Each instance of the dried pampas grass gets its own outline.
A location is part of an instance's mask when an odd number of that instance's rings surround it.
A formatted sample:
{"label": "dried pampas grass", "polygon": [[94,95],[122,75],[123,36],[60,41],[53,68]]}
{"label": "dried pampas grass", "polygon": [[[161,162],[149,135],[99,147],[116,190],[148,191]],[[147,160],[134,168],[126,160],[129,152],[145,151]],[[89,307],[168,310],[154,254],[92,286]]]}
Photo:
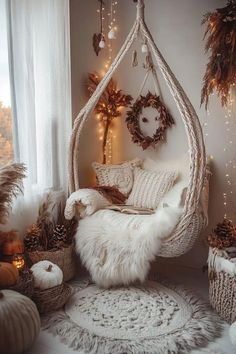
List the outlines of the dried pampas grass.
{"label": "dried pampas grass", "polygon": [[0,168],[0,224],[6,223],[12,206],[13,198],[23,191],[22,179],[25,177],[26,168],[24,164],[14,163]]}
{"label": "dried pampas grass", "polygon": [[213,12],[205,15],[202,24],[206,23],[207,27],[204,38],[208,36],[205,48],[206,52],[210,52],[210,55],[203,81],[203,86],[201,94],[201,104],[205,103],[205,107],[207,108],[209,101],[209,97],[215,90],[221,99],[222,106],[225,106],[229,103],[231,86],[235,84],[236,78],[236,4],[235,0],[230,0],[226,7],[217,9]]}

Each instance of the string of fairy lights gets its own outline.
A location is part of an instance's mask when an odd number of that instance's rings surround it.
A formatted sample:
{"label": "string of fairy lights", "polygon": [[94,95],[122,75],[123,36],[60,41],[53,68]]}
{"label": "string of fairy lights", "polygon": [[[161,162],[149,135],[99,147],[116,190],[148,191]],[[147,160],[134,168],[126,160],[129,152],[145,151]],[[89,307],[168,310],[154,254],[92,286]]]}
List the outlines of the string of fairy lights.
{"label": "string of fairy lights", "polygon": [[[102,72],[103,76],[109,68],[111,64],[113,57],[113,40],[115,40],[118,29],[116,16],[117,12],[118,0],[110,0],[108,7],[107,14],[103,1],[100,2],[100,6],[97,10],[100,16],[101,29],[101,40],[99,44],[99,48],[103,49],[107,48],[107,59],[105,60],[104,67]],[[109,129],[106,147],[105,152],[107,160],[106,161],[107,165],[112,163],[112,150],[113,140],[116,136],[113,133],[112,129]],[[101,116],[96,114],[96,118],[98,121],[98,128],[99,140],[102,141],[104,132],[104,125],[101,120]],[[107,37],[105,34],[105,12],[107,16]]]}
{"label": "string of fairy lights", "polygon": [[[233,199],[233,172],[236,168],[236,161],[232,159],[227,160],[228,151],[231,151],[233,142],[233,140],[232,135],[228,140],[228,144],[222,148],[225,153],[225,173],[226,185],[226,189],[223,193],[223,202],[225,210],[225,215],[223,216],[227,217],[228,207],[228,205],[229,201]],[[233,102],[234,104],[233,91],[231,87],[230,94],[229,104],[228,106],[225,113],[224,119],[224,123],[226,127],[226,132],[229,134],[234,131],[232,116]]]}
{"label": "string of fairy lights", "polygon": [[[231,133],[235,131],[235,127],[233,127],[234,122],[233,119],[232,112],[234,105],[233,105],[235,101],[233,91],[234,87],[231,87],[230,94],[229,104],[225,110],[224,117],[224,124],[226,132],[227,139],[226,143],[222,145],[222,150],[224,154],[225,166],[225,170],[224,174],[225,180],[225,189],[222,194],[223,203],[224,209],[224,217],[227,219],[229,210],[229,204],[233,199],[234,195],[233,188],[235,184],[234,179],[234,170],[236,173],[236,161],[232,157],[229,159],[228,155],[232,153],[232,148],[234,140]],[[203,133],[205,138],[206,145],[208,145],[209,130],[208,127],[208,118],[210,117],[210,113],[207,108],[206,115],[204,121],[202,125],[203,129]],[[210,159],[213,160],[214,159],[213,155],[210,155]],[[235,87],[235,84],[231,85]]]}

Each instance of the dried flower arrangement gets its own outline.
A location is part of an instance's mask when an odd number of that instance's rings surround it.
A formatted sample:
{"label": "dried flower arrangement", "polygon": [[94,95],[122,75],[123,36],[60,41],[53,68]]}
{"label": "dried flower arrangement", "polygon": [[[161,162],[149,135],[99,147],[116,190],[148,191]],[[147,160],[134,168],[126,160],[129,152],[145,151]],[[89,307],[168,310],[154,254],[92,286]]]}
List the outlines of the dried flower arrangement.
{"label": "dried flower arrangement", "polygon": [[[150,145],[154,147],[159,141],[163,141],[165,138],[165,132],[167,128],[174,124],[174,120],[163,103],[161,102],[160,97],[155,94],[148,92],[146,96],[140,95],[140,99],[139,97],[132,106],[130,111],[127,112],[127,116],[126,120],[128,129],[132,137],[132,141],[142,147],[143,150],[147,149]],[[154,119],[159,122],[159,126],[156,130],[152,137],[144,135],[141,131],[139,121],[143,109],[143,108],[152,107],[159,113],[159,116]],[[142,117],[143,123],[148,121],[146,117]]]}
{"label": "dried flower arrangement", "polygon": [[213,12],[205,15],[202,24],[206,23],[207,27],[204,38],[208,36],[205,48],[206,52],[210,51],[211,53],[204,77],[204,82],[201,94],[201,104],[205,103],[206,109],[209,102],[209,97],[215,89],[221,99],[222,106],[227,106],[229,99],[231,86],[235,84],[236,78],[236,4],[235,0],[230,0],[226,7],[217,9]]}
{"label": "dried flower arrangement", "polygon": [[236,246],[236,229],[233,224],[231,220],[224,218],[223,222],[217,224],[216,228],[213,230],[213,234],[210,234],[207,239],[209,246],[215,248],[221,249],[229,247]]}
{"label": "dried flower arrangement", "polygon": [[64,216],[64,206],[61,202],[58,207],[58,212],[56,217],[54,217],[52,212],[56,205],[55,202],[53,202],[51,193],[48,193],[45,199],[39,208],[38,217],[36,223],[31,226],[27,231],[24,241],[25,247],[27,252],[42,251],[55,250],[67,247],[72,244],[74,235],[76,231],[78,222],[76,219],[66,220]]}
{"label": "dried flower arrangement", "polygon": [[[106,163],[106,148],[107,140],[109,129],[113,120],[114,119],[121,116],[121,112],[119,109],[122,107],[128,107],[132,100],[132,96],[124,94],[122,90],[117,89],[117,84],[112,78],[108,84],[106,88],[103,92],[95,108],[96,113],[100,115],[100,121],[104,124],[103,147],[103,163]],[[101,79],[97,73],[90,73],[88,79],[88,90],[91,96],[96,89]]]}
{"label": "dried flower arrangement", "polygon": [[[22,193],[23,189],[22,181],[25,176],[26,169],[24,164],[13,163],[8,165],[7,165],[0,168],[0,224],[5,224],[8,218],[12,207],[13,199],[20,193]],[[10,232],[5,232],[1,231],[0,234],[0,246],[9,239]]]}
{"label": "dried flower arrangement", "polygon": [[18,194],[22,192],[22,181],[25,176],[26,169],[24,164],[13,163],[0,168],[0,224],[6,223],[8,217],[12,206],[13,198],[17,196]]}

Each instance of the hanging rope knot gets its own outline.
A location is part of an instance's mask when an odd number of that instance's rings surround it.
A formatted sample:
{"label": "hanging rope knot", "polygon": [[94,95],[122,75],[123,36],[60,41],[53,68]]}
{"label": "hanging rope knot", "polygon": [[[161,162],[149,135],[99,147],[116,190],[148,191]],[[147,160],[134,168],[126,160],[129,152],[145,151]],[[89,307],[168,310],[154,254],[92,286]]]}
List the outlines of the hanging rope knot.
{"label": "hanging rope knot", "polygon": [[137,19],[144,19],[144,9],[145,5],[144,4],[144,0],[138,0],[137,7]]}

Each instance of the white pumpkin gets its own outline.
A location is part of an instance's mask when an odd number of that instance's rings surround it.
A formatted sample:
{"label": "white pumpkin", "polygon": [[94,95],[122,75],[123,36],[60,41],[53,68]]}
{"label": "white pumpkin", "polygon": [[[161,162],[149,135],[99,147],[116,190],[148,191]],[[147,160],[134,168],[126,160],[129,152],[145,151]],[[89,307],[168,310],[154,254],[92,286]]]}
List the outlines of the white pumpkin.
{"label": "white pumpkin", "polygon": [[33,301],[17,292],[10,290],[1,290],[0,293],[0,354],[19,354],[30,348],[40,331],[40,317],[36,306]]}
{"label": "white pumpkin", "polygon": [[53,287],[61,284],[63,280],[63,273],[61,269],[55,264],[49,261],[45,260],[34,264],[31,268],[31,270],[33,273],[35,283],[35,287],[36,287],[42,290],[51,288]]}

